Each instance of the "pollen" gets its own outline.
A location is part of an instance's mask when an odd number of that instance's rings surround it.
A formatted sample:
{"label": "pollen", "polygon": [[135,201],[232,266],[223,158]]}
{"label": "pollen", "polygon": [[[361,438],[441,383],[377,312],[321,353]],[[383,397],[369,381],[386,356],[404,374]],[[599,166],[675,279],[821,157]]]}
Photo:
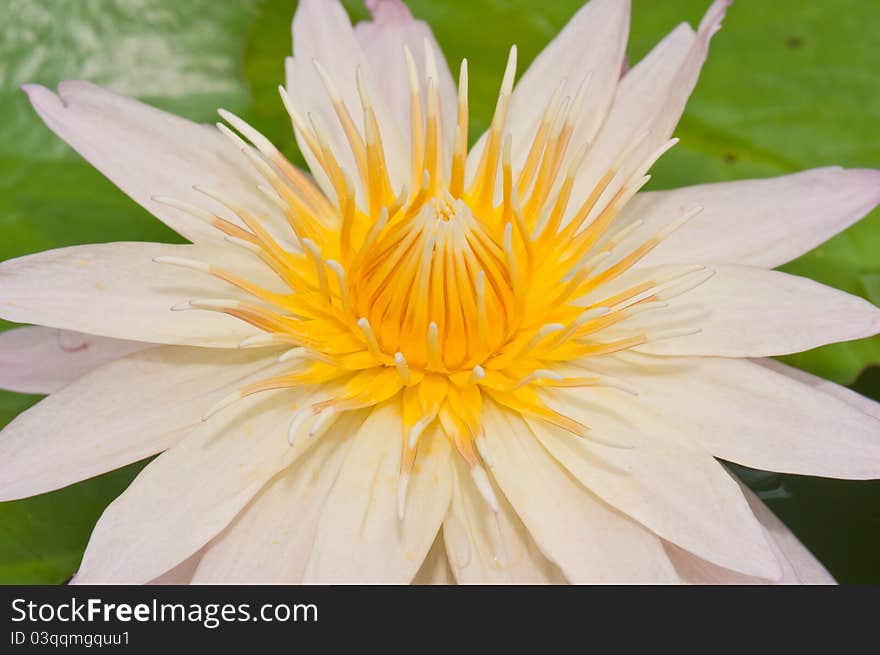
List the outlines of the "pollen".
{"label": "pollen", "polygon": [[[212,263],[164,257],[157,261],[210,274],[247,293],[254,300],[194,299],[176,308],[224,312],[262,331],[241,347],[284,347],[279,359],[289,368],[284,374],[242,387],[207,413],[206,417],[251,394],[276,389],[313,387],[319,400],[291,411],[290,439],[323,433],[342,413],[391,401],[399,406],[404,438],[399,509],[403,516],[408,478],[426,430],[437,425],[469,465],[476,485],[492,508],[498,506],[486,477],[481,416],[484,403],[491,401],[529,418],[548,421],[582,438],[593,439],[589,427],[553,411],[543,400],[543,391],[555,387],[608,387],[632,394],[629,386],[581,368],[582,374],[570,375],[566,366],[690,332],[686,330],[652,333],[627,328],[628,318],[665,307],[663,300],[703,282],[712,271],[692,266],[674,277],[608,287],[700,208],[671,217],[667,227],[646,239],[633,241],[639,222],[615,226],[622,207],[648,181],[647,170],[675,141],[645,156],[639,147],[646,134],[638,135],[586,193],[574,193],[575,182],[592,144],[573,141],[590,77],[571,99],[556,92],[530,135],[509,133],[508,114],[516,69],[516,47],[511,49],[490,129],[471,153],[468,146],[468,67],[464,60],[459,77],[455,132],[448,150],[432,49],[425,44],[425,78],[420,77],[413,53],[405,51],[410,81],[410,132],[405,184],[394,189],[380,125],[367,85],[358,73],[359,115],[346,105],[320,62],[314,62],[347,143],[343,157],[314,116],[305,116],[282,87],[281,96],[315,178],[298,171],[261,133],[225,110],[220,128],[241,150],[264,181],[264,189],[285,214],[289,230],[287,242],[270,233],[261,217],[215,191],[203,190],[237,216],[238,223],[171,199],[161,200],[202,219],[224,234],[230,245],[250,251],[275,273],[290,293],[271,292]],[[523,162],[513,163],[512,140],[525,142]]]}

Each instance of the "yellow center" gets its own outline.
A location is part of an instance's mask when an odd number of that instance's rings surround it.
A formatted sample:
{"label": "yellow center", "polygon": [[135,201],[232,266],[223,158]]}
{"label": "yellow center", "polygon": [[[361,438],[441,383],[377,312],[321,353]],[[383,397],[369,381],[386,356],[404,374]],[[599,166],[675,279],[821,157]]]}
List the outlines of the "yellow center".
{"label": "yellow center", "polygon": [[288,344],[289,373],[248,386],[221,404],[264,390],[314,385],[326,397],[297,412],[290,434],[309,420],[315,432],[343,412],[388,401],[399,402],[406,443],[402,465],[405,475],[413,465],[421,435],[436,420],[468,463],[483,490],[481,407],[487,398],[523,415],[547,420],[581,436],[588,428],[551,410],[541,399],[542,387],[622,386],[597,375],[563,376],[559,365],[630,348],[673,334],[609,332],[637,313],[654,308],[676,279],[648,280],[602,295],[601,288],[629,269],[671,231],[695,212],[690,212],[657,235],[619,252],[636,225],[609,231],[622,207],[646,181],[645,171],[673,142],[633,165],[625,152],[584,197],[572,197],[574,181],[588,148],[572,155],[571,141],[584,89],[572,100],[554,96],[548,104],[523,164],[514,169],[505,125],[515,70],[515,53],[512,49],[492,124],[483,142],[478,166],[467,175],[467,66],[463,63],[459,86],[458,117],[451,162],[444,153],[436,69],[428,54],[425,92],[408,51],[411,87],[410,183],[393,191],[378,121],[361,79],[362,130],[323,70],[316,64],[347,140],[355,170],[345,170],[317,123],[305,121],[282,89],[282,95],[313,171],[333,193],[323,193],[310,178],[290,164],[264,137],[234,115],[222,113],[258,150],[238,139],[239,145],[271,187],[288,220],[296,249],[284,249],[258,218],[228,199],[218,198],[240,217],[243,227],[189,207],[190,212],[206,218],[233,242],[255,252],[291,290],[286,295],[270,292],[217,267],[176,259],[167,262],[206,270],[251,294],[256,302],[192,301],[191,307],[223,311],[248,322],[266,333],[244,345]]}

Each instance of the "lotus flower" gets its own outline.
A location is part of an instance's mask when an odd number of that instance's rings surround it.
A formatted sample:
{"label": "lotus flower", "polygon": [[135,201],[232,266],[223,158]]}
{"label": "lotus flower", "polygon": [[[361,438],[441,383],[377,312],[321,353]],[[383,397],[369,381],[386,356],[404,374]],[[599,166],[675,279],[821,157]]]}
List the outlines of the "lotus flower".
{"label": "lotus flower", "polygon": [[192,244],[114,243],[63,248],[7,261],[0,266],[0,317],[40,325],[6,332],[0,346],[5,387],[53,393],[14,421],[0,436],[0,489],[4,500],[41,493],[161,452],[104,512],[91,537],[75,582],[562,583],[831,582],[830,576],[788,530],[716,458],[773,471],[857,479],[880,475],[880,410],[872,400],[765,358],[880,333],[880,310],[860,298],[771,269],[804,253],[865,215],[880,201],[880,172],[829,168],[774,178],[642,193],[652,164],[676,142],[670,138],[730,1],[714,2],[697,30],[681,24],[621,78],[630,10],[627,0],[591,0],[516,82],[517,52],[511,49],[490,128],[469,148],[468,67],[463,61],[456,84],[427,25],[397,0],[371,0],[372,21],[353,26],[337,0],[301,0],[293,22],[294,50],[280,94],[310,173],[297,169],[258,131],[228,111],[218,127],[197,125],[82,81],[63,82],[57,94],[34,84],[24,89],[44,122],[117,185]]}

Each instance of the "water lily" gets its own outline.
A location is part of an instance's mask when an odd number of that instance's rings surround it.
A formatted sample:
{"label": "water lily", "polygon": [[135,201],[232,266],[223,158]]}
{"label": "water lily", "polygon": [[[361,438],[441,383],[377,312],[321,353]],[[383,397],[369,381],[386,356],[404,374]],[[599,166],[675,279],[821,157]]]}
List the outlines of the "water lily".
{"label": "water lily", "polygon": [[216,127],[195,124],[82,81],[63,82],[56,93],[32,84],[24,89],[45,123],[128,194],[192,244],[116,243],[62,248],[0,264],[0,318],[37,325],[0,336],[3,386],[51,394],[0,434],[0,493],[5,500],[41,493],[159,453],[97,522],[75,582],[521,582],[831,582],[827,572],[768,509],[715,458],[773,471],[856,479],[880,477],[880,411],[876,402],[766,358],[880,333],[880,310],[859,298],[774,269],[855,222],[880,202],[880,172],[826,168],[775,178],[644,193],[649,169],[665,151],[730,1],[714,2],[697,29],[681,24],[621,78],[630,9],[626,0],[591,0],[516,81],[517,49],[511,50],[489,130],[470,148],[467,61],[454,79],[429,28],[397,0],[369,0],[373,20],[353,26],[337,0],[301,0],[293,22],[294,49],[280,94],[310,173],[297,169],[258,131],[228,111]]}

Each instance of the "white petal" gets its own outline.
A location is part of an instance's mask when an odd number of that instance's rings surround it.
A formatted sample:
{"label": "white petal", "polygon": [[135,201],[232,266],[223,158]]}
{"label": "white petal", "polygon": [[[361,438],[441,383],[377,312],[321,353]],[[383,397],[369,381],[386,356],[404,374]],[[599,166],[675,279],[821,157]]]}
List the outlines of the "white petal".
{"label": "white petal", "polygon": [[440,534],[437,538],[429,551],[421,568],[413,579],[412,585],[450,585],[455,584],[455,579],[447,557],[443,536]]}
{"label": "white petal", "polygon": [[871,479],[880,477],[880,420],[877,413],[878,404],[864,398],[864,405],[873,405],[874,417],[831,394],[750,361],[725,358],[660,358],[630,355],[613,361],[606,357],[589,365],[594,371],[624,378],[640,391],[637,403],[661,416],[683,433],[689,435],[715,456],[754,468],[789,473],[851,479]]}
{"label": "white petal", "polygon": [[[825,569],[776,516],[772,513],[756,495],[744,485],[740,483],[746,498],[768,537],[774,552],[782,566],[784,576],[775,584],[835,584],[834,580]],[[666,544],[668,554],[682,580],[691,584],[768,584],[767,580],[746,576],[714,565],[690,553],[671,544]]]}
{"label": "white petal", "polygon": [[[629,146],[634,146],[630,162],[620,170],[630,176],[648,156],[669,139],[682,114],[686,103],[697,81],[702,65],[706,58],[710,39],[719,28],[727,7],[733,0],[716,0],[706,13],[696,33],[686,25],[680,25],[622,78],[607,119],[576,179],[573,193],[575,198],[587,198],[596,184]],[[636,146],[638,137],[645,134],[644,139]]]}
{"label": "white petal", "polygon": [[279,285],[265,266],[230,247],[223,249],[207,246],[142,243],[111,243],[61,248],[5,261],[0,266],[0,317],[10,321],[32,323],[110,337],[148,342],[234,348],[244,339],[257,333],[257,329],[244,322],[219,312],[203,310],[170,311],[172,307],[193,299],[249,299],[244,293],[206,273],[154,262],[155,257],[172,256],[215,263],[263,286]]}
{"label": "white petal", "polygon": [[292,391],[264,393],[244,400],[206,422],[172,448],[160,455],[141,472],[128,489],[109,506],[96,525],[74,582],[81,584],[119,583],[140,584],[155,578],[191,556],[228,525],[269,479],[292,463],[305,449],[308,441],[303,435],[292,448],[286,439],[292,404],[309,399]]}
{"label": "white petal", "polygon": [[880,419],[880,403],[847,388],[825,379],[813,375],[801,370],[771,359],[760,359],[753,362],[830,395],[875,418]]}
{"label": "white petal", "polygon": [[[518,169],[524,163],[541,119],[552,96],[559,84],[563,84],[562,98],[574,99],[585,79],[589,76],[589,84],[569,151],[569,156],[594,137],[610,106],[620,75],[629,30],[630,0],[590,0],[578,11],[563,29],[534,60],[515,87],[510,103],[508,126],[513,138],[512,151],[514,168]],[[473,174],[482,152],[486,137],[484,134],[471,151],[468,162],[468,174]]]}
{"label": "white petal", "polygon": [[352,444],[322,512],[312,553],[305,572],[304,582],[325,584],[342,583],[409,583],[419,569],[436,537],[451,498],[450,444],[437,428],[422,435],[417,461],[409,483],[404,520],[399,519],[397,499],[400,461],[404,439],[398,405],[388,403],[375,408],[357,433],[352,436]]}
{"label": "white petal", "polygon": [[[670,300],[668,309],[638,316],[624,324],[627,330],[643,329],[649,334],[679,328],[700,328],[699,333],[656,341],[638,347],[639,351],[655,354],[683,356],[688,355],[737,357],[762,357],[799,352],[827,344],[873,336],[880,331],[880,309],[863,299],[801,277],[759,268],[730,265],[711,266],[715,274],[699,287]],[[650,276],[657,269],[645,269],[645,275]]]}
{"label": "white petal", "polygon": [[403,46],[409,47],[418,68],[423,88],[426,84],[426,70],[424,56],[425,40],[433,50],[439,79],[435,81],[438,85],[442,118],[442,131],[447,159],[451,156],[457,113],[457,88],[442,52],[428,24],[420,20],[414,20],[410,11],[401,0],[373,0],[367,3],[374,20],[361,22],[355,25],[354,33],[363,50],[372,70],[377,72],[376,78],[377,90],[384,98],[403,136],[408,139],[411,130],[410,111],[410,86]]}
{"label": "white petal", "polygon": [[715,264],[740,264],[772,269],[805,253],[862,218],[880,202],[880,171],[861,169],[822,168],[774,178],[728,182],[637,194],[618,219],[620,227],[638,219],[645,223],[640,232],[647,236],[653,235],[686,211],[697,206],[704,208],[700,214],[666,238],[640,262],[639,266],[700,262]]}
{"label": "white petal", "polygon": [[257,189],[260,180],[247,160],[231,142],[214,127],[194,123],[84,81],[65,81],[58,86],[58,96],[40,85],[26,85],[24,89],[35,109],[50,128],[132,198],[183,236],[193,241],[216,241],[223,235],[203,222],[153,199],[159,195],[188,202],[236,220],[221,206],[192,188],[198,186],[222,190],[256,215],[282,221],[279,211]]}
{"label": "white petal", "polygon": [[499,504],[499,511],[494,513],[475,486],[463,460],[455,458],[456,479],[450,511],[443,523],[443,532],[450,564],[458,582],[464,584],[558,584],[566,582],[561,571],[543,555],[507,500],[493,482],[492,487]]}
{"label": "white petal", "polygon": [[709,453],[671,429],[667,423],[643,409],[636,400],[625,399],[617,390],[588,388],[580,390],[563,390],[548,396],[548,402],[554,409],[588,426],[597,437],[629,444],[633,448],[611,448],[577,437],[540,421],[530,421],[530,425],[550,453],[587,487],[606,502],[663,538],[722,566],[772,580],[779,576],[779,568],[757,523],[734,480]]}
{"label": "white petal", "polygon": [[[286,59],[287,90],[305,121],[310,113],[327,134],[332,150],[358,188],[359,198],[363,200],[363,188],[357,174],[354,157],[326,90],[314,65],[315,60],[326,70],[356,126],[363,131],[363,110],[356,82],[356,73],[360,70],[378,121],[391,180],[396,191],[408,175],[408,151],[404,149],[400,130],[383,95],[378,92],[377,80],[383,71],[373,69],[355,35],[348,16],[338,0],[301,0],[294,15],[293,26],[294,57]],[[309,154],[309,148],[297,134],[301,151]],[[307,157],[313,172],[320,171],[313,157]],[[326,184],[326,179],[316,173],[316,178]],[[332,194],[331,188],[324,187],[327,193]]]}
{"label": "white petal", "polygon": [[54,392],[102,365],[131,353],[151,347],[152,344],[99,337],[71,331],[40,327],[25,327],[8,330],[0,334],[0,388],[22,393],[45,394]]}
{"label": "white petal", "polygon": [[658,538],[627,517],[604,503],[579,484],[544,449],[520,417],[487,403],[484,407],[487,446],[493,461],[493,475],[541,550],[560,567],[569,582],[576,584],[617,583],[672,583],[678,580]]}
{"label": "white petal", "polygon": [[255,358],[254,352],[221,351],[180,347],[157,347],[116,360],[101,367],[47,398],[20,415],[0,433],[0,501],[26,497],[56,489],[145,458],[171,447],[199,424],[202,414],[249,377],[275,364],[275,358],[264,355]]}
{"label": "white petal", "polygon": [[[328,493],[339,472],[350,442],[349,430],[337,428],[320,440],[292,466],[274,479],[209,546],[194,576],[193,583],[242,584],[296,584],[301,582],[316,534],[318,522]],[[363,416],[359,414],[340,418],[349,429],[356,429]]]}
{"label": "white petal", "polygon": [[147,583],[150,585],[188,585],[192,583],[193,576],[200,561],[203,554],[202,549],[195,554],[168,571]]}

